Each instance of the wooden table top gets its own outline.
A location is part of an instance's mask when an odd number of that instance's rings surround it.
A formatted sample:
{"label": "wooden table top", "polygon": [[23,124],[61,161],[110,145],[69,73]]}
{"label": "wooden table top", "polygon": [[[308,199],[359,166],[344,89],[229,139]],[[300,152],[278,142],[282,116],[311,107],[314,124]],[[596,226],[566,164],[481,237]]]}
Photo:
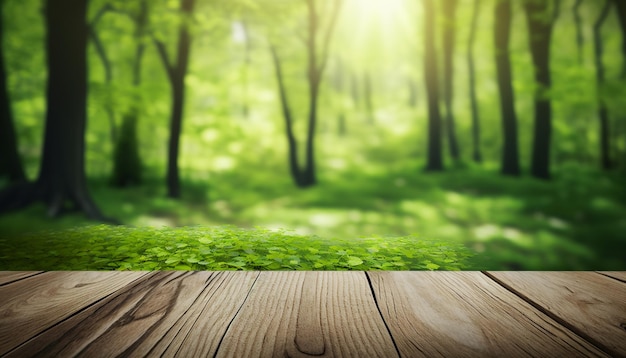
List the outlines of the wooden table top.
{"label": "wooden table top", "polygon": [[331,272],[325,271],[205,272],[183,271],[133,272],[9,272],[0,272],[0,356],[15,357],[45,356],[56,357],[170,356],[187,357],[474,357],[574,357],[605,356],[626,357],[626,272],[367,272],[357,271]]}

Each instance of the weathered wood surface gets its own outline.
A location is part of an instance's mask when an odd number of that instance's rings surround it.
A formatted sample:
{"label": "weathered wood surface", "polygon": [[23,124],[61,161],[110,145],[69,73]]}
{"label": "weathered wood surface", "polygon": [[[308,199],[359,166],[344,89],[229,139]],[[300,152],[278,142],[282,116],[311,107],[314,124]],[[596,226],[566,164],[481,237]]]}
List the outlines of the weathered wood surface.
{"label": "weathered wood surface", "polygon": [[613,279],[593,272],[579,272],[574,275],[568,272],[551,272],[547,275],[541,272],[494,272],[489,274],[541,311],[553,317],[565,326],[615,356],[620,355],[626,356],[626,300],[625,283]]}
{"label": "weathered wood surface", "polygon": [[42,271],[0,271],[0,286],[25,278],[39,274]]}
{"label": "weathered wood surface", "polygon": [[164,271],[157,272],[0,272],[0,356],[15,357],[45,356],[52,357],[176,356],[181,357],[308,357],[388,357],[563,356],[572,357],[607,356],[626,357],[626,282],[618,280],[624,273],[564,272],[205,272]]}
{"label": "weathered wood surface", "polygon": [[441,275],[435,272],[423,272],[417,280],[412,272],[371,272],[374,291],[378,298],[379,305],[403,356],[412,357],[494,357],[529,355],[539,357],[605,356],[602,352],[540,312],[524,301],[479,272],[459,272],[452,275]]}

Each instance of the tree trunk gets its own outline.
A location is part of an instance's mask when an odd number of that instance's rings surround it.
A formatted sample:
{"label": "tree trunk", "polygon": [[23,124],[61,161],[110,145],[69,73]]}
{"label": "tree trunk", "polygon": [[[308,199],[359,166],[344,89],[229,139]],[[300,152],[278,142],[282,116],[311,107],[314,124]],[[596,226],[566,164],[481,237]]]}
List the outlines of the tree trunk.
{"label": "tree trunk", "polygon": [[610,141],[609,118],[608,109],[601,93],[605,80],[605,72],[604,65],[602,61],[603,49],[603,42],[601,33],[601,29],[609,13],[612,2],[610,0],[606,0],[605,4],[600,15],[595,23],[593,28],[594,42],[594,57],[596,70],[596,74],[598,103],[598,113],[600,128],[600,147],[601,167],[605,170],[612,169],[612,162],[610,156]]}
{"label": "tree trunk", "polygon": [[535,81],[537,87],[534,97],[534,115],[535,121],[531,168],[531,173],[535,178],[550,179],[550,146],[552,127],[551,104],[549,94],[551,83],[549,60],[553,18],[546,18],[549,8],[548,3],[544,1],[539,2],[528,0],[524,4],[529,32],[529,44],[534,67]]}
{"label": "tree trunk", "polygon": [[296,149],[297,144],[292,126],[292,117],[282,77],[280,61],[274,46],[270,46],[272,53],[278,81],[282,107],[286,125],[289,148],[289,157],[291,173],[296,185],[302,188],[312,186],[317,183],[315,158],[315,137],[317,121],[317,107],[321,80],[328,58],[330,40],[341,4],[341,0],[335,0],[330,20],[327,24],[321,43],[321,49],[318,49],[317,37],[319,33],[318,13],[315,0],[306,0],[308,11],[308,37],[306,41],[307,55],[307,81],[309,89],[309,106],[305,152],[305,164],[304,169],[300,169]]}
{"label": "tree trunk", "polygon": [[298,145],[293,130],[293,117],[291,112],[283,79],[281,61],[273,44],[270,48],[278,84],[282,110],[286,125],[285,127],[288,144],[288,157],[290,172],[295,184],[299,187],[303,187],[302,177],[298,160]]}
{"label": "tree trunk", "polygon": [[366,109],[367,123],[371,125],[375,124],[374,107],[372,96],[371,76],[369,72],[365,72],[363,75],[363,92]]}
{"label": "tree trunk", "polygon": [[445,124],[451,158],[456,161],[460,160],[460,155],[456,133],[455,120],[452,106],[453,98],[453,58],[456,26],[455,25],[455,14],[457,6],[457,0],[443,0],[443,27],[442,31],[443,35],[443,92],[445,112]]}
{"label": "tree trunk", "polygon": [[87,74],[86,51],[88,30],[86,20],[87,0],[48,0],[45,4],[45,12],[47,36],[46,40],[48,77],[46,94],[47,98],[47,108],[42,159],[38,178],[36,182],[16,186],[8,189],[0,194],[0,211],[15,210],[26,206],[41,199],[47,207],[48,215],[52,217],[58,216],[64,209],[67,201],[77,209],[82,210],[90,218],[99,220],[112,221],[103,216],[91,198],[87,188],[84,168],[87,85]]}
{"label": "tree trunk", "polygon": [[[180,141],[180,137],[182,130],[182,124],[185,90],[184,81],[188,67],[191,37],[184,20],[179,28],[177,48],[177,56],[175,64],[170,63],[165,46],[163,43],[155,39],[158,51],[169,78],[172,92],[172,110],[170,120],[170,135],[168,143],[168,156],[166,182],[167,186],[167,196],[171,198],[180,198],[180,183],[178,161]],[[180,9],[182,17],[190,17],[196,0],[181,0],[181,5]]]}
{"label": "tree trunk", "polygon": [[[626,2],[619,0],[614,0],[620,25],[622,36],[622,45],[621,49],[622,55],[622,65],[621,80],[626,82]],[[622,117],[620,122],[622,129],[620,132],[622,135],[622,139],[626,141],[626,134],[624,130],[626,127],[626,118],[624,118],[624,114],[622,112],[621,117]],[[619,155],[622,159],[620,164],[622,170],[626,172],[626,151]]]}
{"label": "tree trunk", "polygon": [[410,108],[416,108],[417,104],[417,85],[414,79],[412,78],[408,78],[407,82],[408,86],[408,104]]}
{"label": "tree trunk", "polygon": [[147,23],[147,4],[146,0],[142,0],[139,11],[133,18],[135,25],[135,34],[136,46],[132,69],[132,84],[134,88],[133,99],[131,107],[128,112],[123,118],[120,134],[115,146],[114,155],[114,164],[111,182],[114,186],[123,187],[141,184],[142,178],[142,165],[139,152],[139,146],[137,126],[139,121],[141,97],[139,90],[141,82],[141,65],[145,48],[144,39]]}
{"label": "tree trunk", "polygon": [[614,4],[615,4],[620,25],[622,36],[622,44],[621,48],[622,56],[622,67],[621,78],[626,81],[626,2],[622,0],[614,0]]}
{"label": "tree trunk", "polygon": [[477,23],[480,4],[480,0],[475,0],[473,8],[471,25],[469,30],[468,49],[467,57],[468,65],[469,87],[470,105],[472,120],[473,157],[473,160],[479,164],[482,160],[482,156],[480,148],[480,124],[476,92],[474,56],[473,52],[475,41]]}
{"label": "tree trunk", "polygon": [[359,108],[360,99],[358,85],[358,79],[357,75],[353,72],[352,71],[351,78],[351,92],[352,98],[354,105],[355,108]]}
{"label": "tree trunk", "polygon": [[0,176],[7,176],[10,182],[20,182],[26,180],[21,160],[17,148],[17,139],[15,131],[11,109],[11,103],[7,85],[7,79],[4,60],[3,33],[4,22],[3,19],[3,11],[4,2],[0,2]]}
{"label": "tree trunk", "polygon": [[[95,28],[99,21],[110,8],[109,3],[100,9],[89,26],[89,36],[93,43],[99,58],[102,63],[105,76],[105,83],[109,89],[113,78],[111,62],[110,61],[100,38]],[[111,140],[113,144],[117,142],[116,123],[113,108],[113,104],[109,96],[107,96],[104,108],[109,120]]]}
{"label": "tree trunk", "polygon": [[519,176],[520,172],[518,146],[517,121],[514,105],[515,101],[512,85],[512,77],[510,60],[509,55],[509,45],[511,21],[511,4],[510,0],[497,0],[495,10],[495,26],[494,24],[497,78],[500,95],[500,102],[503,131],[503,147],[501,167],[501,173],[504,175]]}
{"label": "tree trunk", "polygon": [[583,59],[583,48],[584,40],[582,28],[582,19],[579,10],[583,0],[576,0],[572,9],[575,24],[576,28],[576,39],[578,55],[578,60],[580,65],[582,65]]}
{"label": "tree trunk", "polygon": [[423,0],[424,12],[424,43],[425,47],[424,72],[426,84],[428,107],[428,156],[425,170],[430,171],[439,171],[443,170],[443,166],[441,149],[441,119],[439,107],[439,94],[437,60],[437,56],[435,46],[434,5],[432,0]]}

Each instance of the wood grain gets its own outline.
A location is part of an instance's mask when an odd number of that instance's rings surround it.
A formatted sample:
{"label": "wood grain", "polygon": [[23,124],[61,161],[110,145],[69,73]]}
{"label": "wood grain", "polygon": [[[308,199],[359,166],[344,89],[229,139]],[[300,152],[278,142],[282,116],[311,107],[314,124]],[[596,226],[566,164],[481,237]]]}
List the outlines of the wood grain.
{"label": "wood grain", "polygon": [[592,341],[597,345],[601,346],[613,356],[626,356],[626,321],[626,284],[594,272],[488,272],[495,278],[526,299],[532,302],[543,311],[548,312],[580,335]]}
{"label": "wood grain", "polygon": [[36,275],[42,273],[42,271],[0,271],[0,286],[6,285],[11,283],[17,281]]}
{"label": "wood grain", "polygon": [[191,272],[172,271],[155,273],[120,291],[115,295],[74,316],[16,349],[7,357],[17,357],[41,355],[52,356],[114,357],[119,356],[181,356],[186,357],[213,356],[221,339],[234,315],[241,306],[258,273],[250,272]]}
{"label": "wood grain", "polygon": [[499,357],[534,356],[571,357],[606,356],[604,353],[491,280],[480,272],[370,272],[371,282],[380,308],[402,355],[408,357]]}
{"label": "wood grain", "polygon": [[76,312],[104,298],[124,286],[146,274],[145,272],[47,272],[27,279],[19,281],[0,287],[0,295],[2,302],[0,309],[0,355],[4,354],[21,343],[69,317]]}
{"label": "wood grain", "polygon": [[599,271],[600,274],[608,276],[616,279],[625,283],[626,283],[626,271]]}
{"label": "wood grain", "polygon": [[307,357],[311,356],[326,357],[393,357],[398,355],[390,336],[378,311],[364,272],[301,272],[262,272],[250,293],[246,302],[231,324],[218,351],[217,357]]}

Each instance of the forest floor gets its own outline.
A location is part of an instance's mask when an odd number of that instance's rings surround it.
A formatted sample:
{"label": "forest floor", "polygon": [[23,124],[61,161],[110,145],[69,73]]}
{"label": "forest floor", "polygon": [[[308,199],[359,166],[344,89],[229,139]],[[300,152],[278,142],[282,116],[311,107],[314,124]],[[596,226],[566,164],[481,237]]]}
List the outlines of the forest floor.
{"label": "forest floor", "polygon": [[[477,254],[468,269],[485,270],[626,270],[626,191],[623,174],[613,173],[608,174],[576,166],[567,166],[556,172],[552,181],[541,181],[526,177],[518,178],[502,177],[494,170],[472,168],[454,169],[441,173],[424,173],[415,168],[363,172],[349,171],[336,171],[321,177],[319,186],[304,190],[295,188],[288,177],[277,180],[274,172],[258,172],[250,176],[227,172],[211,175],[210,182],[184,179],[182,200],[167,199],[162,180],[149,179],[140,187],[123,189],[111,188],[105,179],[92,179],[90,185],[94,198],[104,212],[134,226],[230,225],[290,230],[300,234],[346,239],[364,237],[417,235],[426,239],[452,241],[464,244]],[[59,229],[93,224],[77,213],[56,219],[46,218],[43,206],[37,205],[25,210],[0,217],[0,236],[10,237],[16,234],[46,229]]]}

